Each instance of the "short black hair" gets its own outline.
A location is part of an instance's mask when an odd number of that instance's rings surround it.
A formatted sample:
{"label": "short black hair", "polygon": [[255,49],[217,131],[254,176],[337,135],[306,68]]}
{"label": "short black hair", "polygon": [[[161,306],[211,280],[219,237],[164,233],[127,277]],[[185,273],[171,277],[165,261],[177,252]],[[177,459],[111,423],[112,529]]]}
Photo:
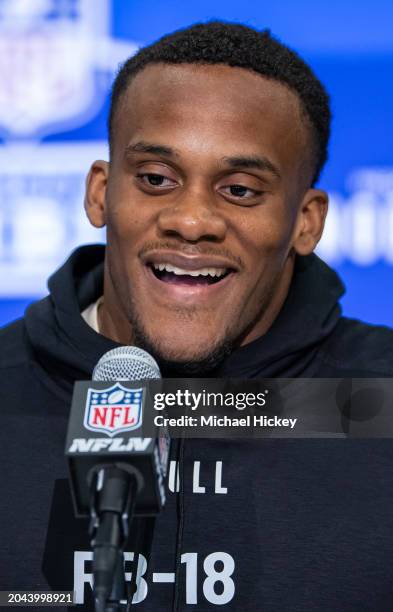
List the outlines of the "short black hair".
{"label": "short black hair", "polygon": [[315,184],[327,159],[331,117],[329,97],[324,87],[308,65],[292,50],[273,37],[268,29],[260,31],[242,24],[219,21],[211,21],[204,23],[198,23],[165,36],[154,43],[141,49],[124,63],[117,75],[112,88],[111,100],[108,124],[110,149],[112,149],[114,136],[113,132],[114,118],[119,99],[127,89],[133,77],[149,64],[159,63],[174,64],[221,64],[248,69],[286,85],[297,94],[310,125],[313,138],[314,165],[311,185]]}

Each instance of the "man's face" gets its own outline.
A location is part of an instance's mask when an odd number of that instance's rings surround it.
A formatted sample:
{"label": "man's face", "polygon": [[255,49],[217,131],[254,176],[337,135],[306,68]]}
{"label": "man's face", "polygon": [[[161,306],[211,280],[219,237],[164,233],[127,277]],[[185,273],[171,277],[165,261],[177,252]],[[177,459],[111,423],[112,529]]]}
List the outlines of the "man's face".
{"label": "man's face", "polygon": [[95,225],[107,224],[107,245],[104,302],[116,339],[126,343],[136,341],[153,351],[158,358],[179,362],[201,361],[225,347],[247,343],[265,332],[281,307],[288,289],[293,267],[294,251],[306,221],[303,209],[310,177],[309,135],[296,95],[280,84],[244,69],[225,66],[177,65],[149,65],[136,76],[119,102],[115,117],[113,151],[109,169],[103,162],[93,165],[88,192],[88,215]]}

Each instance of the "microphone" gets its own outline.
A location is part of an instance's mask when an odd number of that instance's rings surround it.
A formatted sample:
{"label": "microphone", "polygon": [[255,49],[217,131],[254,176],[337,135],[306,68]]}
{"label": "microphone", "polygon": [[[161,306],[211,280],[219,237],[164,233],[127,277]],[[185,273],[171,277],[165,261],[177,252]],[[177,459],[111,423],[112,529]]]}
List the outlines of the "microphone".
{"label": "microphone", "polygon": [[109,351],[102,356],[93,370],[93,380],[100,381],[137,381],[147,379],[160,379],[161,375],[158,364],[151,355],[142,349],[134,346],[122,346]]}
{"label": "microphone", "polygon": [[123,562],[123,550],[128,537],[132,516],[154,516],[159,513],[165,502],[164,478],[166,474],[169,451],[169,438],[163,429],[156,428],[153,438],[134,437],[143,431],[143,423],[147,411],[152,410],[147,387],[142,385],[141,381],[161,378],[159,367],[151,355],[137,347],[125,346],[108,351],[99,361],[93,371],[93,383],[89,381],[76,382],[75,386],[67,436],[66,453],[69,465],[71,488],[76,516],[90,516],[90,533],[93,551],[94,592],[97,612],[120,610],[119,601],[124,598],[125,588]]}

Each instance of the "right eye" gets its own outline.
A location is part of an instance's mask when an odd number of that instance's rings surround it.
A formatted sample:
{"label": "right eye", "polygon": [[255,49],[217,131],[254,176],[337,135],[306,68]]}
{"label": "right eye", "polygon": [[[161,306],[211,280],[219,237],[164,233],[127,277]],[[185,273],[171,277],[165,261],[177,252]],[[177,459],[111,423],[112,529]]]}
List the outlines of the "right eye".
{"label": "right eye", "polygon": [[162,188],[172,187],[176,186],[176,182],[163,175],[155,173],[138,173],[136,176],[141,183],[151,188],[157,187]]}

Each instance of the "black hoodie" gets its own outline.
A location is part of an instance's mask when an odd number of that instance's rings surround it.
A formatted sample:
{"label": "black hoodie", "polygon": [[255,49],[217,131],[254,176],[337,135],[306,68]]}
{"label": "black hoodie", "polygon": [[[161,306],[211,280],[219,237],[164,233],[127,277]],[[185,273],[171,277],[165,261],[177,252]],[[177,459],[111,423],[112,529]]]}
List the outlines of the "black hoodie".
{"label": "black hoodie", "polygon": [[[393,610],[393,445],[390,440],[268,439],[251,441],[187,440],[181,450],[179,483],[176,478],[176,462],[171,462],[168,502],[155,527],[151,556],[147,565],[141,552],[146,543],[131,540],[127,548],[126,570],[142,573],[135,610],[224,610],[276,612],[314,610],[328,612],[385,612]],[[75,590],[82,609],[91,610],[91,565],[86,521],[74,519],[63,452],[73,381],[91,378],[92,369],[102,355],[117,344],[91,330],[79,313],[103,293],[103,248],[99,246],[79,248],[49,282],[50,296],[28,307],[25,318],[0,331],[1,481],[0,534],[0,590]],[[233,352],[215,374],[220,377],[388,377],[393,375],[393,332],[387,328],[370,326],[342,317],[338,301],[344,289],[336,274],[315,256],[298,259],[289,295],[272,328],[261,338]]]}

